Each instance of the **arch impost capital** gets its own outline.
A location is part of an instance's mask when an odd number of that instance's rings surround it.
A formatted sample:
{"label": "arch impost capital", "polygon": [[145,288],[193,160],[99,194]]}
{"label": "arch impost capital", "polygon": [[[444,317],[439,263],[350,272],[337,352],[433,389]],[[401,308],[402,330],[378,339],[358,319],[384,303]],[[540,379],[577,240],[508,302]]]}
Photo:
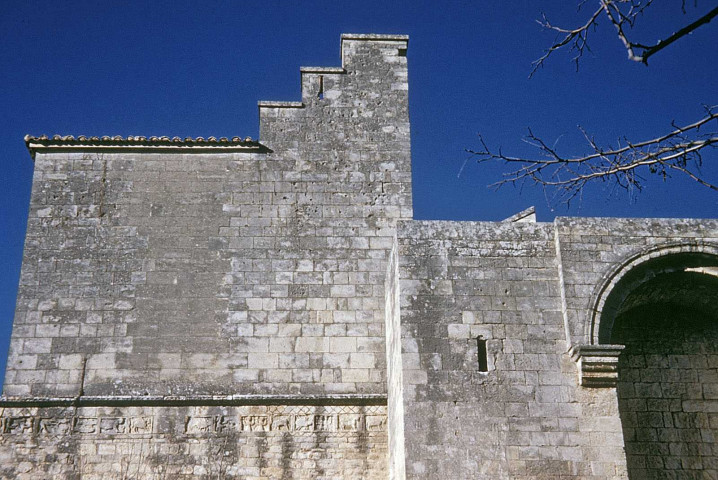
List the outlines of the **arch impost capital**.
{"label": "arch impost capital", "polygon": [[615,387],[618,380],[618,364],[619,356],[625,347],[624,345],[602,345],[583,344],[573,346],[569,352],[572,359],[577,363],[579,379],[579,385],[586,387]]}

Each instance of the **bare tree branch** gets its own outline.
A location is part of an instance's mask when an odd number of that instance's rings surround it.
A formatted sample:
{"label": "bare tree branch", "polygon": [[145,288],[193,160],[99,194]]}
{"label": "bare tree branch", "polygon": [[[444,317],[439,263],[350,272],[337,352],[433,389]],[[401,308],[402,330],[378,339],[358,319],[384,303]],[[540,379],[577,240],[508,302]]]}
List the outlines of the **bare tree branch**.
{"label": "bare tree branch", "polygon": [[[584,52],[590,49],[588,42],[588,35],[592,28],[596,28],[602,12],[615,28],[619,39],[625,47],[630,60],[646,64],[649,58],[680,39],[688,35],[699,27],[708,23],[718,15],[718,7],[714,8],[704,15],[670,35],[650,45],[635,41],[631,38],[630,31],[635,25],[637,19],[652,4],[653,0],[600,0],[600,6],[582,26],[573,29],[569,29],[553,25],[544,14],[538,23],[547,29],[557,32],[557,38],[541,57],[534,61],[530,77],[541,67],[551,54],[567,46],[571,52],[575,52],[573,59],[578,69],[578,63]],[[685,0],[681,0],[681,10],[686,13]]]}
{"label": "bare tree branch", "polygon": [[[530,130],[524,140],[538,149],[541,157],[532,159],[505,155],[501,150],[493,152],[480,136],[481,150],[468,150],[481,162],[500,160],[517,167],[504,175],[505,177],[491,186],[499,187],[508,184],[522,184],[527,181],[549,188],[555,188],[561,201],[568,202],[581,192],[586,183],[600,180],[613,183],[624,190],[642,189],[645,173],[656,174],[668,179],[672,172],[682,173],[705,187],[718,191],[718,185],[704,178],[699,170],[702,164],[702,151],[708,147],[718,147],[718,107],[706,107],[706,116],[691,124],[680,127],[674,125],[674,129],[667,134],[648,140],[635,143],[624,140],[615,147],[602,147],[581,128],[591,152],[583,157],[564,156]],[[713,127],[709,133],[702,133],[708,126]]]}
{"label": "bare tree branch", "polygon": [[601,7],[593,13],[593,14],[584,25],[575,29],[566,29],[554,26],[548,20],[543,14],[543,20],[537,22],[545,28],[556,31],[558,35],[557,39],[545,52],[541,57],[533,62],[533,67],[529,77],[533,76],[539,67],[542,67],[544,63],[552,53],[567,45],[571,45],[570,50],[577,52],[573,60],[578,70],[578,63],[580,58],[588,47],[587,39],[591,27],[594,27],[599,16],[603,12],[603,7]]}
{"label": "bare tree branch", "polygon": [[[652,45],[648,46],[633,42],[628,39],[623,27],[627,24],[632,28],[636,13],[630,12],[626,15],[622,14],[615,0],[602,0],[601,2],[606,15],[617,30],[618,37],[624,45],[627,51],[629,59],[638,62],[646,64],[649,58],[671,44],[690,33],[699,27],[710,22],[714,17],[718,16],[718,6],[695,21],[685,26],[664,39],[660,40]],[[637,49],[642,51],[639,54],[635,53]],[[682,10],[686,6],[682,3]],[[638,13],[645,9],[646,5]]]}
{"label": "bare tree branch", "polygon": [[[490,149],[480,136],[480,150],[467,150],[481,162],[500,160],[515,167],[492,186],[498,187],[508,184],[534,183],[555,191],[560,200],[567,202],[582,195],[582,189],[590,182],[604,181],[624,190],[641,190],[648,174],[658,175],[665,179],[674,174],[681,174],[710,189],[718,192],[718,181],[709,180],[701,172],[703,154],[709,147],[716,148],[718,144],[718,106],[705,108],[705,116],[692,124],[679,126],[672,122],[673,129],[668,133],[642,142],[631,142],[626,138],[620,139],[615,146],[602,146],[579,126],[589,148],[587,155],[577,157],[564,155],[557,150],[555,145],[550,145],[530,130],[524,140],[538,150],[539,158],[524,158],[505,155],[500,149],[496,152]],[[561,49],[567,49],[575,54],[573,58],[577,69],[584,52],[590,51],[588,36],[597,26],[600,19],[605,19],[613,25],[631,60],[647,64],[649,58],[718,16],[718,6],[696,20],[653,44],[644,44],[634,40],[632,31],[641,15],[653,4],[653,0],[598,0],[599,6],[582,25],[576,28],[566,28],[554,25],[543,15],[538,24],[556,33],[556,39],[540,58],[534,61],[530,76],[534,74],[553,53]],[[578,0],[579,12],[588,0]],[[681,10],[686,13],[686,0],[681,0]]]}

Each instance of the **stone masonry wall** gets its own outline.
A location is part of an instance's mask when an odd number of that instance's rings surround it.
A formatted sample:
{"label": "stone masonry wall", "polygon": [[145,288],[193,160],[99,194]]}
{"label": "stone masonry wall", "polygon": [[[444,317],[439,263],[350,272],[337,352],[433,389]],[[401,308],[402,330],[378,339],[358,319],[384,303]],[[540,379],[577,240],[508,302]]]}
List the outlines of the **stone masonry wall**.
{"label": "stone masonry wall", "polygon": [[654,269],[649,279],[627,295],[619,311],[611,332],[611,342],[625,345],[619,364],[618,400],[625,441],[630,479],[679,479],[714,478],[718,473],[718,452],[716,440],[718,433],[718,320],[718,279],[715,268],[688,267],[677,269],[675,263],[668,263],[660,266],[674,267],[662,272]]}
{"label": "stone masonry wall", "polygon": [[[627,478],[615,389],[587,389],[578,387],[576,369],[566,352],[553,225],[532,223],[418,222],[401,222],[398,233],[402,323],[402,356],[407,478],[545,479],[564,478],[601,479]],[[487,340],[488,372],[479,372],[477,336]]]}
{"label": "stone masonry wall", "polygon": [[400,302],[401,302],[399,274],[398,243],[395,238],[387,271],[386,288],[386,335],[388,404],[389,448],[389,479],[404,479],[406,475],[405,468],[406,463],[405,450],[404,402],[403,383],[401,316]]}
{"label": "stone masonry wall", "polygon": [[124,394],[183,394],[248,393],[264,394],[385,393],[384,326],[384,276],[397,218],[411,218],[410,166],[405,37],[343,38],[344,69],[304,69],[326,73],[302,73],[303,104],[260,103],[262,144],[272,153],[230,153],[72,152],[38,151],[19,297],[4,392],[8,396],[58,396]]}
{"label": "stone masonry wall", "polygon": [[[239,139],[25,138],[36,164],[17,307],[0,411],[0,478],[113,480],[183,478],[306,479],[541,479],[710,478],[715,472],[718,393],[715,362],[718,220],[557,218],[553,224],[536,223],[524,213],[514,218],[525,223],[412,221],[407,37],[395,35],[342,35],[342,67],[302,67],[300,102],[259,102],[260,142]],[[700,316],[699,329],[687,328]]]}
{"label": "stone masonry wall", "polygon": [[292,479],[386,479],[386,408],[382,406],[335,406],[275,405],[271,406],[200,407],[103,407],[5,408],[0,419],[0,478],[23,480],[72,479],[95,480],[145,479],[149,480],[182,479],[210,480],[236,478],[247,480]]}
{"label": "stone masonry wall", "polygon": [[[412,218],[406,36],[343,35],[341,68],[302,67],[302,102],[259,102],[260,143],[191,140],[137,142],[134,138],[87,140],[39,139],[31,149],[35,159],[32,198],[15,321],[4,387],[1,448],[3,478],[361,478],[385,478],[387,472],[385,335],[384,330],[384,280],[397,220]],[[249,400],[253,408],[237,407],[238,397]],[[295,405],[276,413],[283,400]]]}
{"label": "stone masonry wall", "polygon": [[[599,290],[615,270],[635,256],[650,255],[650,251],[663,246],[682,246],[683,250],[703,251],[705,245],[714,250],[718,247],[718,221],[708,219],[649,219],[605,218],[557,218],[555,222],[557,230],[557,245],[560,250],[563,288],[565,294],[567,339],[572,345],[593,343],[595,339],[591,338],[590,319]],[[592,332],[597,338],[598,332]]]}

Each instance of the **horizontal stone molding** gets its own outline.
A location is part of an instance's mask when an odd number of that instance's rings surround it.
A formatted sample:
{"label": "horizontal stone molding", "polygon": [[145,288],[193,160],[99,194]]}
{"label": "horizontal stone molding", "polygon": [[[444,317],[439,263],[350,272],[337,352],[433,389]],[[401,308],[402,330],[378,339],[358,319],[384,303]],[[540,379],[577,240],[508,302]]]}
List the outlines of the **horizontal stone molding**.
{"label": "horizontal stone molding", "polygon": [[341,40],[353,40],[376,41],[408,41],[410,36],[402,34],[356,34],[346,33],[341,35]]}
{"label": "horizontal stone molding", "polygon": [[387,396],[383,394],[336,394],[334,395],[233,395],[151,396],[91,396],[69,397],[0,397],[0,408],[23,407],[62,407],[73,406],[77,407],[128,406],[235,406],[268,405],[312,405],[316,406],[347,405],[368,406],[375,405],[382,406],[387,404]]}
{"label": "horizontal stone molding", "polygon": [[570,351],[571,358],[577,363],[579,379],[579,385],[586,387],[600,388],[603,387],[615,387],[618,380],[618,362],[620,354],[626,346],[623,345],[575,345]]}

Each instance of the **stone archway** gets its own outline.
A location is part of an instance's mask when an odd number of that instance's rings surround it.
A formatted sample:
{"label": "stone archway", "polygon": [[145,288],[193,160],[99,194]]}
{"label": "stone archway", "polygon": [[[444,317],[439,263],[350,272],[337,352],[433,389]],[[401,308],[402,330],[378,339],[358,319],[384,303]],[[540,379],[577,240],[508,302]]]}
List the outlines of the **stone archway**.
{"label": "stone archway", "polygon": [[605,276],[593,296],[588,320],[585,324],[585,332],[591,345],[609,344],[614,321],[626,297],[636,288],[658,275],[690,269],[694,270],[718,268],[718,245],[695,242],[685,242],[656,245],[639,252],[623,261]]}
{"label": "stone archway", "polygon": [[631,268],[624,270],[603,300],[599,329],[594,332],[598,344],[617,344],[626,346],[619,358],[617,395],[626,448],[628,470],[630,479],[712,479],[718,477],[718,267],[718,256],[706,252],[674,250],[665,255],[653,255],[631,264]]}

